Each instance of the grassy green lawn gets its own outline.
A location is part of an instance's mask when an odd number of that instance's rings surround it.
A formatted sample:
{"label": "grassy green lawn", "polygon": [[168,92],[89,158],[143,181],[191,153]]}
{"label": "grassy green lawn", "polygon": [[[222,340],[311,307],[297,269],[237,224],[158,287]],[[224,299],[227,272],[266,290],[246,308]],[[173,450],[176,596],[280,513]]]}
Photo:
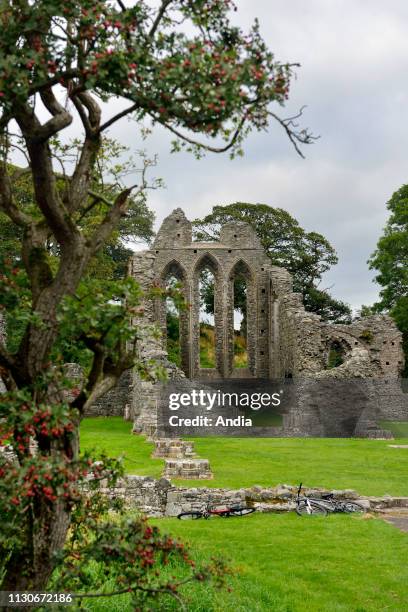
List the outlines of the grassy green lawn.
{"label": "grassy green lawn", "polygon": [[[381,520],[368,517],[335,515],[324,518],[301,518],[293,513],[280,515],[256,514],[247,517],[205,521],[181,522],[176,519],[158,519],[154,521],[164,530],[190,544],[196,562],[206,562],[213,556],[222,555],[229,563],[233,571],[230,581],[231,591],[215,591],[207,584],[185,585],[183,595],[186,600],[188,612],[267,612],[294,612],[306,610],[313,612],[376,612],[380,610],[407,611],[408,594],[407,535]],[[199,438],[194,440],[199,455],[210,459],[215,478],[211,481],[183,481],[191,486],[213,486],[238,487],[258,484],[271,486],[280,483],[295,484],[301,480],[307,485],[321,485],[331,488],[353,488],[366,495],[408,495],[408,449],[389,448],[390,441],[353,439],[267,439]],[[120,418],[89,418],[83,422],[81,428],[81,447],[103,449],[113,456],[124,454],[127,472],[158,477],[163,467],[163,460],[150,458],[153,446],[140,436],[131,435],[131,425]],[[131,612],[127,595],[115,599],[86,601],[86,608],[96,612]],[[161,612],[180,610],[178,602],[170,598],[161,601],[158,608]],[[170,565],[165,571],[169,577],[178,570]],[[391,443],[408,443],[406,438]],[[115,586],[106,584],[107,591]]]}
{"label": "grassy green lawn", "polygon": [[408,495],[408,449],[389,448],[389,441],[378,440],[315,438],[298,439],[288,438],[235,439],[231,438],[202,438],[195,440],[195,447],[199,455],[209,459],[215,476],[210,486],[230,487],[237,488],[254,484],[265,486],[272,486],[279,483],[294,484],[301,482],[308,486],[321,486],[338,489],[350,488],[367,495]]}
{"label": "grassy green lawn", "polygon": [[131,432],[132,427],[131,423],[125,421],[120,417],[97,417],[95,418],[87,418],[81,423],[80,438],[81,450],[94,449],[100,451],[105,450],[109,456],[114,457],[124,456],[124,463],[126,471],[130,474],[147,475],[155,477],[160,477],[163,469],[163,460],[151,458],[154,447],[152,443],[147,442],[143,437],[132,435]]}
{"label": "grassy green lawn", "polygon": [[402,422],[380,421],[380,425],[383,429],[387,429],[391,431],[394,436],[398,438],[408,438],[408,422]]}
{"label": "grassy green lawn", "polygon": [[[255,514],[244,518],[218,519],[211,521],[180,522],[175,519],[158,519],[154,521],[163,530],[188,542],[194,551],[193,555],[197,561],[206,561],[212,556],[221,556],[229,561],[234,574],[230,580],[231,592],[213,590],[207,585],[194,584],[183,588],[188,612],[294,612],[306,610],[310,612],[377,612],[381,610],[406,611],[408,599],[408,567],[406,560],[408,536],[381,520],[341,515],[334,515],[327,518],[301,518],[291,513],[283,515],[269,515]],[[126,612],[130,610],[126,596],[119,600],[99,601],[86,600],[86,608],[95,611]],[[180,610],[179,604],[170,599],[162,601],[158,610]],[[174,568],[168,569],[170,575]]]}
{"label": "grassy green lawn", "polygon": [[[311,438],[302,439],[290,438],[223,438],[210,437],[195,439],[196,450],[200,457],[209,459],[215,478],[210,481],[173,481],[191,486],[204,486],[237,488],[254,485],[272,486],[280,483],[295,484],[301,481],[307,486],[324,486],[328,488],[352,488],[365,495],[408,495],[408,449],[389,448],[389,440]],[[153,446],[140,436],[131,435],[131,424],[118,417],[84,419],[81,428],[81,448],[105,449],[111,456],[125,455],[125,466],[128,473],[159,477],[163,467],[163,460],[150,458]],[[408,444],[408,439],[392,440],[392,444]]]}

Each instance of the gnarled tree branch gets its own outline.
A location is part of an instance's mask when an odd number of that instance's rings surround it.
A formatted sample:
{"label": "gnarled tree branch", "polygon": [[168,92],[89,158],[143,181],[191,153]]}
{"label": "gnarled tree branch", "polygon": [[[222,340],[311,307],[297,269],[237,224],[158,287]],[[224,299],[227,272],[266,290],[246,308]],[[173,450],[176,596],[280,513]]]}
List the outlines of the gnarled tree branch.
{"label": "gnarled tree branch", "polygon": [[168,7],[173,1],[174,0],[162,0],[161,6],[160,6],[155,19],[151,28],[148,34],[148,38],[152,38],[157,30],[158,27]]}
{"label": "gnarled tree branch", "polygon": [[283,119],[271,111],[268,111],[269,116],[276,120],[283,128],[296,151],[303,159],[305,157],[298,144],[311,144],[316,140],[320,138],[320,136],[315,136],[305,129],[299,130],[296,120],[302,116],[305,106],[303,106],[295,116],[290,117]]}
{"label": "gnarled tree branch", "polygon": [[68,190],[67,199],[67,206],[72,213],[79,208],[86,198],[92,179],[92,173],[101,144],[100,132],[101,110],[95,99],[87,92],[82,92],[72,97],[74,103],[82,120],[85,130],[86,136],[81,149],[81,154],[72,176]]}
{"label": "gnarled tree branch", "polygon": [[220,147],[213,147],[202,142],[193,139],[187,136],[166,122],[158,116],[152,113],[149,113],[152,118],[179,138],[184,141],[192,145],[208,151],[218,153],[222,153],[227,151],[233,147],[239,137],[240,134],[247,119],[247,114],[245,113],[241,119],[232,137],[228,143],[224,146]]}
{"label": "gnarled tree branch", "polygon": [[25,227],[32,222],[31,217],[18,208],[14,202],[12,192],[11,180],[7,170],[6,162],[0,162],[0,207],[15,224],[21,227]]}
{"label": "gnarled tree branch", "polygon": [[[48,224],[63,250],[68,243],[72,242],[73,236],[79,233],[60,197],[56,185],[56,180],[52,164],[50,149],[48,142],[38,138],[42,126],[31,108],[27,105],[16,113],[16,118],[25,140],[30,159],[36,201]],[[48,99],[51,108],[53,104],[52,100]]]}
{"label": "gnarled tree branch", "polygon": [[[122,191],[115,199],[112,207],[106,215],[104,219],[87,242],[88,246],[92,254],[96,253],[105,242],[117,225],[120,220],[126,213],[129,203],[128,199],[130,194],[137,185],[135,185]],[[143,182],[136,195],[142,192],[146,187],[143,175]]]}
{"label": "gnarled tree branch", "polygon": [[118,113],[105,122],[105,123],[100,126],[99,131],[100,132],[104,131],[119,120],[120,119],[126,116],[140,108],[140,103],[138,102],[133,104],[125,109],[119,113]]}

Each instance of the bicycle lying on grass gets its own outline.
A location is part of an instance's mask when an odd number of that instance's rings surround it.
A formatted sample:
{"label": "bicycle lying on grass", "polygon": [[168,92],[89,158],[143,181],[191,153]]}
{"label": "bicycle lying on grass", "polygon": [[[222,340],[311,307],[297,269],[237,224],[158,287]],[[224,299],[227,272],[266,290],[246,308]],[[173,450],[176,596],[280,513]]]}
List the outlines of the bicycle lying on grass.
{"label": "bicycle lying on grass", "polygon": [[326,507],[321,504],[317,501],[306,496],[300,496],[301,491],[302,487],[302,483],[300,483],[297,493],[296,502],[296,513],[301,516],[305,515],[322,516],[327,516],[328,512]]}
{"label": "bicycle lying on grass", "polygon": [[243,506],[219,507],[211,507],[210,502],[203,511],[193,511],[180,513],[177,518],[181,520],[196,520],[202,518],[208,519],[219,518],[223,518],[244,516],[255,512],[255,508]]}
{"label": "bicycle lying on grass", "polygon": [[329,513],[360,513],[365,512],[365,508],[361,505],[355,502],[347,500],[336,500],[333,493],[323,494],[322,493],[321,498],[312,498],[305,496],[299,496],[302,488],[302,483],[300,483],[297,493],[296,502],[296,513],[301,516],[306,515],[325,516]]}

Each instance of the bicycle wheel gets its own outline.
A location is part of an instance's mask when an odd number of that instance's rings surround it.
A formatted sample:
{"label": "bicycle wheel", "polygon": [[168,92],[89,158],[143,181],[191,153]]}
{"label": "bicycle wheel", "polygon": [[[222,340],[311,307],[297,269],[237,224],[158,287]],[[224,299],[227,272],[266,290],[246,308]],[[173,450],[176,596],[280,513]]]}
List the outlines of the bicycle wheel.
{"label": "bicycle wheel", "polygon": [[358,512],[356,513],[361,513],[365,512],[365,508],[361,505],[355,502],[345,502],[344,505],[344,512],[349,513],[353,513]]}
{"label": "bicycle wheel", "polygon": [[255,512],[255,508],[245,507],[239,507],[237,508],[231,508],[229,512],[230,516],[244,516],[252,513]]}
{"label": "bicycle wheel", "polygon": [[193,512],[187,512],[181,513],[176,517],[180,520],[195,520],[199,519],[203,517],[203,513],[196,511],[197,512],[191,511]]}
{"label": "bicycle wheel", "polygon": [[316,503],[312,502],[308,504],[305,502],[300,502],[297,507],[296,511],[299,516],[303,516],[307,515],[312,516],[327,516],[328,512],[326,508]]}

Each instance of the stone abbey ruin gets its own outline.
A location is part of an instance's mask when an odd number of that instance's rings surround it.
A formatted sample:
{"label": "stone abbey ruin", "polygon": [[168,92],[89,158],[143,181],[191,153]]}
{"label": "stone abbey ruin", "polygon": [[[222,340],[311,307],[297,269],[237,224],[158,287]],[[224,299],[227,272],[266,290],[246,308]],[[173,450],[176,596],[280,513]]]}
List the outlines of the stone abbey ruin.
{"label": "stone abbey ruin", "polygon": [[[400,377],[403,367],[402,337],[391,318],[383,315],[364,317],[349,325],[325,323],[319,316],[304,310],[301,295],[293,292],[291,276],[285,269],[272,265],[250,225],[240,222],[231,222],[223,225],[218,242],[193,242],[192,225],[181,209],[175,209],[164,221],[150,250],[135,253],[129,263],[129,272],[146,291],[155,286],[165,287],[170,277],[178,279],[188,308],[179,312],[181,368],[169,361],[166,349],[166,305],[163,299],[145,299],[145,315],[150,322],[158,324],[162,330],[161,339],[145,341],[141,338],[139,348],[141,356],[158,360],[167,370],[170,381],[182,381],[198,387],[216,381],[245,380],[254,387],[257,381],[280,380],[295,386],[290,405],[284,410],[282,425],[269,430],[268,436],[392,437],[380,424],[382,420],[408,421],[408,394],[402,392]],[[162,384],[140,380],[134,373],[124,376],[119,387],[108,394],[92,410],[92,414],[126,414],[127,418],[134,421],[134,430],[155,437]],[[200,366],[200,273],[208,269],[214,277],[214,310],[215,364],[211,369]],[[247,368],[234,368],[234,278],[245,278],[247,307]],[[340,365],[328,369],[328,355],[334,347],[342,356]],[[173,440],[166,452],[183,456],[183,442]],[[157,445],[157,452],[162,452],[167,443],[163,440]]]}
{"label": "stone abbey ruin", "polygon": [[[195,389],[215,390],[220,387],[235,390],[263,391],[280,388],[284,390],[286,400],[281,408],[279,424],[252,427],[243,435],[276,437],[355,437],[391,438],[392,434],[383,425],[383,421],[408,421],[408,392],[403,392],[401,374],[404,364],[401,334],[390,317],[382,315],[361,318],[349,325],[325,323],[318,315],[305,311],[301,295],[293,292],[291,276],[285,269],[272,265],[250,225],[240,222],[229,222],[221,228],[219,240],[212,242],[193,242],[192,226],[181,209],[176,209],[164,221],[150,250],[133,253],[127,272],[136,279],[144,291],[144,320],[162,331],[153,337],[150,330],[142,331],[138,344],[139,356],[146,361],[152,360],[166,370],[168,382],[143,380],[132,370],[123,375],[117,386],[88,410],[87,416],[122,416],[133,422],[133,432],[144,434],[156,444],[153,456],[163,458],[165,465],[163,474],[166,478],[203,479],[213,478],[209,460],[196,457],[193,441],[179,437],[192,432],[162,427],[163,417],[169,407],[167,388],[171,387],[190,392]],[[167,349],[167,306],[162,297],[149,297],[149,290],[156,287],[164,288],[175,278],[178,282],[187,307],[179,311],[179,334],[180,366],[169,360]],[[214,285],[213,323],[214,357],[212,367],[203,367],[200,355],[201,305],[200,280],[203,270],[211,273]],[[246,280],[246,365],[238,367],[234,360],[234,283],[237,278]],[[83,373],[77,364],[67,364],[67,374],[80,382]],[[242,436],[242,428],[215,431],[216,435]],[[334,350],[341,358],[335,367],[329,367],[329,354]],[[240,415],[240,406],[228,407],[227,414]],[[0,337],[5,336],[4,319],[0,318]],[[157,487],[152,479],[147,478],[146,487]],[[160,480],[157,485],[164,496],[161,487],[164,481]],[[209,435],[198,430],[195,435]],[[0,378],[0,392],[4,391]]]}

